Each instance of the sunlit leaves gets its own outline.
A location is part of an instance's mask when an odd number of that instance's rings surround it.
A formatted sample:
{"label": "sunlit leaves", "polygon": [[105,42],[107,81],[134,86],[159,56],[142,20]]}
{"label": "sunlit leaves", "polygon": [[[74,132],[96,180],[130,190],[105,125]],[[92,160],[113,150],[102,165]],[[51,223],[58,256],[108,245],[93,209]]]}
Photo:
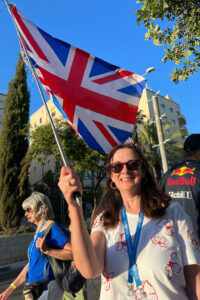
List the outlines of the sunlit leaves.
{"label": "sunlit leaves", "polygon": [[187,80],[191,75],[199,70],[200,62],[199,48],[200,46],[200,1],[196,0],[144,0],[136,2],[141,6],[136,12],[138,25],[139,24],[143,23],[147,30],[145,34],[145,39],[151,39],[155,45],[165,45],[166,47],[164,56],[162,60],[165,64],[169,60],[180,66],[174,69],[170,77],[176,84],[181,80]]}

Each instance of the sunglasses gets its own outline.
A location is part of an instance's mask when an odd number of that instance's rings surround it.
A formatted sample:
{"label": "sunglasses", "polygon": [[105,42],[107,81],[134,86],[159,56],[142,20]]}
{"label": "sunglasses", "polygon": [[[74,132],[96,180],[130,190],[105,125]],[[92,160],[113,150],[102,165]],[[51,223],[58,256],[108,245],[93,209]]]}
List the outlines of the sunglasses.
{"label": "sunglasses", "polygon": [[110,172],[117,173],[121,172],[125,164],[128,171],[136,171],[140,168],[141,164],[141,161],[139,160],[129,160],[129,161],[125,163],[121,163],[111,164],[108,166],[108,169]]}
{"label": "sunglasses", "polygon": [[32,209],[31,208],[27,208],[24,210],[25,212],[26,213],[32,212]]}

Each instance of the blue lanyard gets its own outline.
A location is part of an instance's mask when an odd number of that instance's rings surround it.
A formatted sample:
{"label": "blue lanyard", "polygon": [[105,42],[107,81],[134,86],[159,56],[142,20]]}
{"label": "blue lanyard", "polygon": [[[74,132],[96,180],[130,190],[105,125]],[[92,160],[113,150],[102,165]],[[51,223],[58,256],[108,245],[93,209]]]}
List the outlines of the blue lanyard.
{"label": "blue lanyard", "polygon": [[132,284],[134,278],[137,287],[141,286],[142,284],[141,280],[140,279],[136,262],[137,247],[138,247],[139,240],[142,226],[144,217],[143,213],[140,211],[139,215],[136,229],[133,242],[131,236],[126,213],[125,207],[123,206],[121,211],[122,221],[123,226],[124,230],[127,248],[129,259],[128,278],[128,284]]}
{"label": "blue lanyard", "polygon": [[43,222],[34,238],[32,241],[31,245],[28,249],[28,260],[30,261],[32,254],[33,248],[39,234],[42,228],[46,222],[47,221],[43,221]]}

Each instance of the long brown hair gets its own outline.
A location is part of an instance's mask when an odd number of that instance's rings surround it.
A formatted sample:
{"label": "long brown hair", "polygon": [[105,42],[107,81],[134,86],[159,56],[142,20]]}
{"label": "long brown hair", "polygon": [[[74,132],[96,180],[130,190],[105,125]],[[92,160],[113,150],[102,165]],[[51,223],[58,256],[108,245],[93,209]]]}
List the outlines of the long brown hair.
{"label": "long brown hair", "polygon": [[105,190],[103,195],[98,205],[93,214],[91,222],[93,223],[96,217],[101,213],[101,218],[103,222],[103,226],[107,229],[116,227],[119,221],[120,212],[123,202],[120,192],[117,188],[113,190],[110,185],[111,181],[111,175],[108,167],[110,163],[112,158],[117,150],[127,148],[131,149],[135,154],[137,152],[138,158],[141,162],[141,167],[144,175],[141,181],[141,209],[144,215],[149,218],[158,218],[163,216],[171,200],[171,198],[163,192],[159,190],[156,183],[149,166],[146,160],[141,152],[139,148],[132,143],[128,143],[119,145],[112,149],[110,153],[107,158],[106,166],[107,174],[107,180]]}

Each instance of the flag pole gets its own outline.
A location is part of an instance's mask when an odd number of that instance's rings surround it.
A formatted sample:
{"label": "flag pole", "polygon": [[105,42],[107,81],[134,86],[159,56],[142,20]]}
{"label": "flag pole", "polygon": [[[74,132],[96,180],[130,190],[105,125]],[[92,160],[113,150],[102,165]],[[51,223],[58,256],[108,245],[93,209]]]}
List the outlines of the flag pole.
{"label": "flag pole", "polygon": [[[25,46],[24,45],[23,40],[22,40],[18,29],[14,19],[12,13],[10,9],[8,0],[3,0],[5,1],[9,12],[12,18],[16,28],[20,42],[27,59],[33,75],[35,79],[39,92],[45,107],[51,126],[57,145],[61,156],[61,158],[65,167],[69,167],[69,163],[67,159],[62,146],[58,135],[57,134],[56,129],[54,125],[53,120],[52,118],[48,107],[42,90],[35,70],[27,52],[27,50]],[[82,202],[81,195],[79,192],[75,192],[74,195],[74,197],[79,205],[81,205]]]}

